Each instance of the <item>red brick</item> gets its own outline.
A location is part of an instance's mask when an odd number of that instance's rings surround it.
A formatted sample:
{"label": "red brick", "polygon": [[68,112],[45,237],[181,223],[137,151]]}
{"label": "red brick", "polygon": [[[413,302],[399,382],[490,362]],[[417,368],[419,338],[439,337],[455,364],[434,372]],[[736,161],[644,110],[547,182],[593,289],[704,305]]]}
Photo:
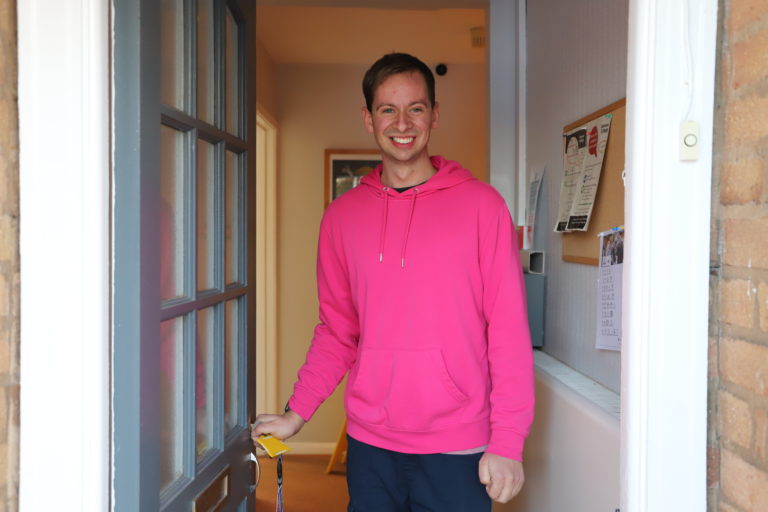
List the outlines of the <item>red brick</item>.
{"label": "red brick", "polygon": [[742,512],[734,508],[726,503],[720,502],[718,508],[718,512]]}
{"label": "red brick", "polygon": [[710,336],[708,347],[708,376],[711,378],[718,378],[718,345],[719,347],[718,339]]}
{"label": "red brick", "polygon": [[707,447],[707,488],[713,488],[719,484],[720,456],[719,447],[715,445],[711,445]]}
{"label": "red brick", "polygon": [[733,45],[732,48],[732,58],[733,72],[732,77],[733,83],[733,87],[737,89],[743,86],[753,84],[768,76],[768,43],[768,30],[762,30]]}
{"label": "red brick", "polygon": [[768,96],[761,96],[752,94],[741,98],[731,99],[725,106],[725,149],[730,152],[742,146],[754,143],[768,135],[768,125],[765,121],[768,117]]}
{"label": "red brick", "polygon": [[744,448],[750,448],[753,432],[752,416],[749,404],[737,397],[725,391],[720,391],[718,399],[718,406],[719,430],[722,437]]}
{"label": "red brick", "polygon": [[754,320],[754,305],[756,293],[754,293],[752,282],[741,279],[734,279],[732,280],[723,280],[721,284],[720,297],[720,320],[724,323],[746,327],[752,327]]}
{"label": "red brick", "polygon": [[726,498],[745,510],[754,511],[768,511],[768,473],[746,462],[733,453],[724,449],[721,453],[721,491]]}
{"label": "red brick", "polygon": [[751,158],[726,163],[721,168],[720,191],[720,197],[722,204],[742,204],[760,201],[764,185],[764,169],[765,165],[760,158]]}
{"label": "red brick", "polygon": [[768,462],[768,413],[763,409],[756,409],[754,412],[754,417],[753,421],[754,427],[754,447],[755,453],[763,462]]}
{"label": "red brick", "polygon": [[761,330],[768,331],[768,284],[761,282],[758,288],[758,299],[759,323]]}
{"label": "red brick", "polygon": [[759,19],[768,15],[768,3],[764,0],[730,0],[727,4],[727,21],[730,32],[733,33],[738,31]]}
{"label": "red brick", "polygon": [[736,339],[722,339],[720,347],[720,378],[735,384],[760,395],[768,395],[768,347],[763,346]]}
{"label": "red brick", "polygon": [[768,247],[766,241],[768,241],[768,217],[748,219],[727,219],[725,223],[724,246],[724,264],[751,268],[768,269]]}
{"label": "red brick", "polygon": [[0,273],[0,319],[10,316],[12,313],[11,309],[12,295],[15,291],[5,274]]}

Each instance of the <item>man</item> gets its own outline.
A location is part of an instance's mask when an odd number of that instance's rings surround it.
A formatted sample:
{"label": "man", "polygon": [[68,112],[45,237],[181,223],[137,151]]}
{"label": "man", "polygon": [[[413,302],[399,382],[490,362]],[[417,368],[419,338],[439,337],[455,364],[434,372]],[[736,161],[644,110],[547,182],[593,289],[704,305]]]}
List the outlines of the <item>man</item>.
{"label": "man", "polygon": [[347,473],[351,511],[491,511],[491,499],[505,503],[518,493],[523,483],[522,450],[534,412],[532,356],[522,278],[512,220],[501,196],[491,187],[479,181],[457,163],[427,153],[430,131],[438,125],[439,106],[435,101],[433,74],[424,63],[407,54],[388,54],[377,61],[366,73],[362,84],[367,105],[362,110],[365,127],[373,135],[382,153],[382,164],[328,207],[321,224],[318,253],[318,289],[321,318],[284,415],[259,415],[252,436],[268,432],[283,440],[298,432],[349,371],[345,397],[348,439]]}

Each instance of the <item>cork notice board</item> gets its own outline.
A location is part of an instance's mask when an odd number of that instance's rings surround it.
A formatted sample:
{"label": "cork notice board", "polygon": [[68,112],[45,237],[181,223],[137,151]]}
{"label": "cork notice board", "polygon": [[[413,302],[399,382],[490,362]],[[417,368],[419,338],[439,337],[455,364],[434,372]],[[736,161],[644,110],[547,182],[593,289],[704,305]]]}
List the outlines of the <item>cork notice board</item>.
{"label": "cork notice board", "polygon": [[624,169],[625,147],[626,99],[622,99],[564,127],[564,134],[607,113],[612,113],[611,127],[591,219],[587,231],[568,232],[562,233],[562,261],[593,265],[598,266],[600,248],[598,234],[611,228],[624,224],[624,187],[621,175]]}

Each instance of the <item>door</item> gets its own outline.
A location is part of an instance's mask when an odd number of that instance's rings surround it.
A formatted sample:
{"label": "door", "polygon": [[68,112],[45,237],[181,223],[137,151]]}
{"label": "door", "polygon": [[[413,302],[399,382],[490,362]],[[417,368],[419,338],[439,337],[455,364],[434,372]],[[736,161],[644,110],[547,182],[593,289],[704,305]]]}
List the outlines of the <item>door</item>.
{"label": "door", "polygon": [[250,445],[248,426],[254,403],[254,250],[254,181],[250,176],[254,160],[252,101],[249,97],[253,3],[242,0],[115,0],[113,65],[114,91],[114,262],[113,433],[114,485],[113,502],[115,511],[228,511],[253,509],[253,469],[247,461]]}

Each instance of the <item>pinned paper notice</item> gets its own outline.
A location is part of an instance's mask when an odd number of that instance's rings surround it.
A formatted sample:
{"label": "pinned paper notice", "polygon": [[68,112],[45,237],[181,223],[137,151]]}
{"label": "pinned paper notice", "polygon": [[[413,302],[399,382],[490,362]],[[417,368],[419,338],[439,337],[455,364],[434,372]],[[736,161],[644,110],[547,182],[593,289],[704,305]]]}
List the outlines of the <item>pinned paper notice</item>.
{"label": "pinned paper notice", "polygon": [[623,225],[599,234],[600,240],[600,252],[598,280],[598,311],[596,348],[608,350],[621,350],[622,331],[621,326],[622,297],[623,252],[624,230]]}

